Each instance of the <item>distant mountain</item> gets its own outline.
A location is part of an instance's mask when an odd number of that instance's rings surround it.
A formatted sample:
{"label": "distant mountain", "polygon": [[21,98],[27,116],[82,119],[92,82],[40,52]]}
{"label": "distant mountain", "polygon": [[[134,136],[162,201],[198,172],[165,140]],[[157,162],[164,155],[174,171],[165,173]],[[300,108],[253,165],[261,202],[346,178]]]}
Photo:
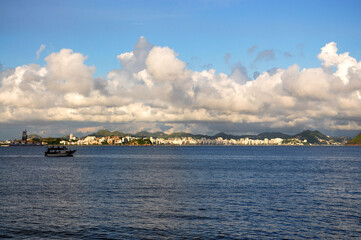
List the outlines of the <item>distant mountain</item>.
{"label": "distant mountain", "polygon": [[127,133],[123,133],[118,131],[114,131],[110,133],[113,134],[110,136],[124,136],[131,135]]}
{"label": "distant mountain", "polygon": [[103,137],[112,135],[111,134],[111,132],[105,129],[103,129],[95,133],[89,134],[88,136]]}
{"label": "distant mountain", "polygon": [[32,139],[41,139],[42,137],[36,134],[31,134],[27,136],[29,137],[27,138]]}
{"label": "distant mountain", "polygon": [[315,144],[321,144],[326,141],[329,141],[330,139],[329,137],[316,130],[316,131],[307,130],[293,136],[291,137],[296,138],[302,140],[307,140],[308,143]]}
{"label": "distant mountain", "polygon": [[65,135],[59,138],[63,139],[69,139],[70,137],[70,135]]}
{"label": "distant mountain", "polygon": [[271,139],[278,138],[287,139],[291,138],[291,136],[280,132],[263,132],[265,133],[261,133],[257,135],[260,139],[262,139],[266,138]]}
{"label": "distant mountain", "polygon": [[153,133],[146,131],[142,131],[135,134],[123,133],[124,132],[114,131],[112,132],[108,130],[104,129],[103,129],[99,131],[88,135],[89,136],[102,137],[115,136],[119,136],[123,137],[126,136],[130,136],[146,138],[152,137],[159,138],[163,137],[168,136],[168,135],[162,132],[157,132]]}
{"label": "distant mountain", "polygon": [[341,144],[346,144],[353,138],[347,137],[330,137],[330,138],[333,142],[337,142]]}
{"label": "distant mountain", "polygon": [[191,137],[197,139],[203,138],[203,137],[207,138],[211,138],[210,137],[206,135],[196,134],[196,135],[194,134],[182,132],[175,132],[177,133],[173,133],[166,136],[165,138],[176,138]]}
{"label": "distant mountain", "polygon": [[113,136],[125,136],[129,134],[122,133],[117,131],[111,132],[105,129],[103,129],[95,133],[89,134],[88,136],[102,137]]}
{"label": "distant mountain", "polygon": [[151,137],[156,138],[163,138],[168,135],[164,133],[159,131],[154,133],[153,133],[146,131],[142,131],[137,133],[133,136],[147,138]]}
{"label": "distant mountain", "polygon": [[287,139],[292,137],[289,135],[278,132],[267,132],[261,133],[257,135],[240,135],[242,136],[227,134],[222,132],[210,137],[213,139],[217,139],[215,138],[221,137],[224,139],[237,139],[244,138],[255,139],[259,139],[263,140],[265,138],[271,139],[274,138],[278,138]]}
{"label": "distant mountain", "polygon": [[122,137],[130,135],[135,137],[144,138],[151,138],[149,137],[158,138],[163,138],[167,139],[172,138],[176,138],[191,137],[197,139],[203,138],[212,139],[216,139],[220,137],[224,139],[237,139],[244,138],[255,139],[259,139],[263,140],[265,138],[271,139],[275,138],[290,139],[294,138],[299,139],[302,141],[307,140],[307,143],[314,144],[322,144],[333,143],[337,142],[341,144],[344,144],[351,139],[350,138],[344,137],[329,137],[316,130],[316,131],[307,130],[302,132],[295,135],[290,135],[279,132],[264,132],[257,135],[243,135],[241,136],[229,134],[222,132],[212,136],[205,135],[199,134],[194,134],[183,132],[178,132],[170,134],[167,134],[160,131],[152,133],[153,132],[143,131],[133,134],[124,133],[117,131],[112,132],[104,129],[95,133],[87,135],[90,136],[102,137],[113,136],[122,136]]}
{"label": "distant mountain", "polygon": [[361,133],[359,133],[356,137],[350,140],[347,144],[348,145],[361,145]]}
{"label": "distant mountain", "polygon": [[152,137],[152,133],[151,133],[147,131],[143,131],[136,133],[135,136],[138,137]]}
{"label": "distant mountain", "polygon": [[223,133],[225,132],[221,132],[211,137],[213,139],[219,138],[220,137],[224,139],[238,139],[241,137],[239,136],[234,135]]}

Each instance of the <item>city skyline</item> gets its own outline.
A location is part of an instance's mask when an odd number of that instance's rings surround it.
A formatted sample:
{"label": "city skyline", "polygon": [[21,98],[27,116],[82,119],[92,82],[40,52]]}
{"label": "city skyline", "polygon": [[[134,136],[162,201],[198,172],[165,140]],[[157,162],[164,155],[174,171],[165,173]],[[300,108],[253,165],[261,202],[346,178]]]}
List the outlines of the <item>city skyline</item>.
{"label": "city skyline", "polygon": [[219,133],[213,136],[203,135],[196,135],[189,133],[174,133],[169,135],[162,132],[151,133],[145,131],[134,134],[124,133],[117,131],[111,132],[105,129],[94,133],[80,137],[74,136],[71,132],[69,135],[60,137],[44,137],[34,134],[28,135],[26,130],[23,130],[22,139],[1,141],[0,144],[5,145],[10,144],[35,144],[52,145],[56,144],[63,145],[344,145],[349,143],[352,138],[342,137],[334,137],[325,135],[318,131],[313,131],[307,130],[292,136],[277,132],[262,133],[255,135],[248,135],[240,136],[230,135],[223,133]]}
{"label": "city skyline", "polygon": [[208,135],[223,132],[237,135],[270,131],[278,131],[292,134],[307,129],[316,129],[332,136],[354,136],[361,131],[361,39],[361,17],[358,13],[361,4],[357,1],[303,1],[302,5],[292,1],[229,1],[135,1],[131,3],[124,1],[60,1],[1,1],[0,42],[2,46],[0,52],[0,136],[5,139],[15,139],[23,129],[50,136],[73,133],[90,133],[104,128],[112,130],[122,129],[126,132],[161,131],[168,133],[182,131]]}

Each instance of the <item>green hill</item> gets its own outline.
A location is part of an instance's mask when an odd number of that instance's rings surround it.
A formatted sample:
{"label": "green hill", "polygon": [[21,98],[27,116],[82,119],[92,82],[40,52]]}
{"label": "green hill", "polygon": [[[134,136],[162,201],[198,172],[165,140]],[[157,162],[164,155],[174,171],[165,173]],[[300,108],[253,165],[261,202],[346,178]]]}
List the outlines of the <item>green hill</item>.
{"label": "green hill", "polygon": [[344,137],[330,137],[331,141],[337,143],[339,143],[343,145],[348,143],[352,138],[343,136]]}
{"label": "green hill", "polygon": [[102,137],[113,136],[125,136],[128,134],[122,133],[117,131],[111,132],[105,129],[103,129],[95,133],[89,134],[88,136]]}
{"label": "green hill", "polygon": [[329,140],[330,138],[327,136],[316,130],[316,131],[307,130],[293,136],[295,138],[302,140],[307,140],[308,143],[313,144],[321,144],[324,142]]}
{"label": "green hill", "polygon": [[216,139],[216,138],[220,137],[224,139],[239,139],[240,137],[241,136],[230,135],[232,134],[227,134],[223,132],[221,132],[211,137],[212,139]]}
{"label": "green hill", "polygon": [[151,137],[152,135],[153,134],[147,131],[142,131],[135,134],[136,137]]}
{"label": "green hill", "polygon": [[181,132],[176,132],[174,133],[168,134],[168,135],[164,137],[166,138],[177,138],[188,137],[197,138],[196,135],[190,134],[191,133]]}
{"label": "green hill", "polygon": [[150,138],[148,137],[161,138],[162,138],[166,136],[166,134],[162,132],[158,131],[158,132],[153,133],[146,131],[142,131],[135,134],[136,137]]}
{"label": "green hill", "polygon": [[361,145],[361,133],[359,133],[356,137],[350,140],[347,144],[348,145]]}
{"label": "green hill", "polygon": [[[329,137],[316,130],[315,131],[307,130],[292,136],[287,134],[284,134],[280,132],[267,132],[261,133],[257,135],[243,135],[241,136],[233,135],[221,132],[215,135],[211,136],[199,134],[194,134],[183,132],[178,132],[170,134],[167,134],[160,131],[154,133],[146,131],[142,131],[135,134],[124,133],[117,131],[112,132],[105,129],[103,129],[95,133],[87,135],[90,136],[100,137],[115,136],[119,136],[123,137],[128,135],[141,138],[151,138],[149,137],[158,138],[163,138],[167,139],[172,138],[176,138],[191,137],[195,139],[205,138],[210,139],[215,139],[221,137],[224,139],[237,139],[241,138],[260,139],[268,138],[269,139],[276,138],[289,139],[296,138],[302,141],[307,140],[307,144],[331,144],[335,143],[344,144],[349,140],[347,137]],[[361,144],[361,138],[360,134],[353,140],[351,140],[348,144]]]}
{"label": "green hill", "polygon": [[31,134],[27,136],[29,137],[27,138],[32,139],[41,139],[42,137],[36,134]]}

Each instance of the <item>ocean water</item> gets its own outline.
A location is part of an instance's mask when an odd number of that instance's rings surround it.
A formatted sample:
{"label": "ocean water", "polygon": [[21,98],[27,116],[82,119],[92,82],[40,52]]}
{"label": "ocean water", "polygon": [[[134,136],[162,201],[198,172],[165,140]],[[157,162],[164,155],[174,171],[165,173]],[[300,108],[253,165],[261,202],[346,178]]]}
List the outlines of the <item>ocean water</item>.
{"label": "ocean water", "polygon": [[361,147],[270,147],[264,146],[248,147],[244,146],[136,147],[109,146],[105,147],[73,147],[78,150],[73,158],[43,158],[45,147],[0,147],[0,238],[29,239],[212,239],[342,239],[361,238]]}

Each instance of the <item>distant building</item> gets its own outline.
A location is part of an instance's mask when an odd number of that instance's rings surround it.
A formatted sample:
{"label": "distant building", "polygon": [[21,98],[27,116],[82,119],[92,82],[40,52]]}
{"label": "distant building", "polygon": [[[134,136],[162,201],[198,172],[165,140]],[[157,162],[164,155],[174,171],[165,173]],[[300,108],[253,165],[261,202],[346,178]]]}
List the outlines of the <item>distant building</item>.
{"label": "distant building", "polygon": [[22,141],[27,141],[28,136],[27,135],[27,130],[24,130],[22,134]]}

